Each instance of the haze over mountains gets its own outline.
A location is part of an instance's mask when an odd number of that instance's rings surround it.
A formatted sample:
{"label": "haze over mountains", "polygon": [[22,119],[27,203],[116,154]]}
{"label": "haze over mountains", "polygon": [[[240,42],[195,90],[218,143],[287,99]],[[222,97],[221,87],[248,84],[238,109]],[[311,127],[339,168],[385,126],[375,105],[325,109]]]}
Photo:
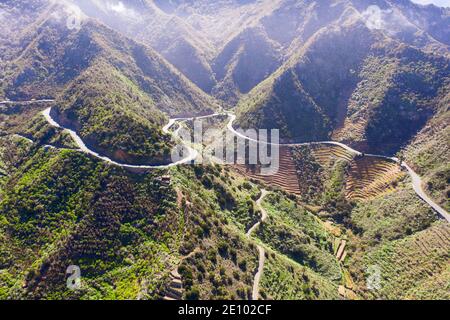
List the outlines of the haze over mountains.
{"label": "haze over mountains", "polygon": [[[207,115],[224,108],[237,114],[236,127],[279,129],[283,142],[341,141],[366,153],[401,157],[424,178],[424,190],[449,211],[450,97],[450,8],[418,5],[408,0],[68,0],[0,0],[0,101],[55,98],[51,114],[63,126],[75,130],[87,146],[120,163],[156,165],[170,163],[170,153],[176,141],[162,130],[169,118]],[[260,297],[297,299],[378,298],[446,298],[449,293],[442,284],[449,279],[448,260],[449,228],[412,192],[409,179],[397,164],[381,158],[358,157],[338,148],[315,146],[282,149],[282,171],[270,180],[267,199],[256,171],[216,166],[180,167],[136,174],[79,153],[66,132],[48,125],[41,115],[43,107],[32,103],[29,108],[13,105],[0,107],[0,298],[62,298],[159,299],[164,297],[250,299],[254,273],[258,270],[258,245],[265,244],[267,261]],[[76,262],[86,274],[86,288],[76,293],[65,290],[65,266]],[[382,265],[386,287],[375,293],[365,287],[365,270],[373,264]],[[245,234],[261,219],[263,206],[270,216],[255,229],[257,244]],[[227,127],[223,119],[213,119],[208,126]],[[184,292],[175,292],[181,280]],[[337,292],[343,286],[351,291]],[[350,243],[344,256],[345,243]]]}
{"label": "haze over mountains", "polygon": [[[88,143],[114,159],[139,164],[147,161],[168,162],[170,143],[159,130],[167,119],[164,115],[179,116],[207,114],[221,106],[236,109],[238,125],[244,128],[280,128],[282,140],[292,142],[333,140],[342,141],[368,152],[393,155],[412,142],[421,140],[419,133],[430,123],[445,123],[448,116],[449,75],[450,9],[433,6],[421,6],[408,1],[329,0],[321,1],[299,0],[219,1],[150,1],[140,0],[116,1],[76,0],[56,2],[38,0],[34,1],[2,1],[1,22],[3,31],[1,59],[3,97],[18,98],[62,96],[60,106],[56,111],[66,125],[77,129]],[[115,87],[115,95],[104,96],[104,91],[110,84]],[[420,145],[420,153],[427,153],[431,145]]]}
{"label": "haze over mountains", "polygon": [[[381,20],[374,23],[373,28],[403,42],[423,48],[445,52],[449,45],[448,16],[448,9],[433,7],[422,7],[407,1],[295,1],[222,1],[218,2],[200,1],[81,1],[75,1],[85,13],[99,19],[114,28],[122,31],[135,39],[152,46],[196,84],[206,92],[213,94],[232,104],[243,94],[247,93],[259,83],[270,76],[273,72],[303,47],[323,28],[331,28],[345,15],[352,20]],[[382,10],[379,17],[377,12],[366,11],[370,5],[376,5]]]}
{"label": "haze over mountains", "polygon": [[[169,145],[159,129],[167,118],[163,115],[178,116],[207,114],[221,105],[227,108],[235,107],[241,128],[280,128],[282,140],[293,142],[332,140],[343,141],[366,151],[392,155],[408,145],[429,122],[437,123],[447,118],[449,86],[450,9],[431,6],[421,6],[408,1],[329,0],[321,1],[298,0],[258,1],[117,1],[75,0],[58,2],[38,0],[34,1],[2,1],[1,22],[2,29],[1,76],[1,94],[9,99],[63,96],[58,112],[68,126],[78,129],[89,142],[114,158],[138,163],[155,158],[162,163],[168,156]],[[120,97],[104,96],[103,90],[111,83]],[[107,130],[103,124],[111,121],[132,124],[133,129],[118,124]],[[103,108],[105,100],[114,102],[114,107]],[[155,149],[165,150],[157,155]]]}
{"label": "haze over mountains", "polygon": [[[326,140],[331,138],[367,144],[372,151],[395,151],[415,135],[436,111],[437,100],[445,96],[448,73],[448,49],[450,44],[449,9],[432,6],[420,6],[407,1],[328,0],[324,1],[176,1],[101,1],[76,0],[64,2],[69,13],[79,10],[82,18],[91,17],[135,40],[153,48],[204,92],[220,100],[222,104],[229,107],[238,106],[240,124],[245,127],[281,128],[284,139],[292,141]],[[202,101],[213,104],[204,94],[202,98],[194,98],[196,108],[207,108]],[[190,102],[177,95],[184,109],[180,114],[191,112]],[[96,53],[82,47],[86,52],[72,52],[78,59],[90,54],[93,58]],[[384,121],[391,109],[394,114],[389,125]],[[170,111],[170,107],[162,103],[159,109]],[[91,23],[86,20],[81,23],[86,30]],[[379,70],[377,62],[385,64],[385,70]],[[399,103],[404,110],[397,113]],[[77,71],[73,70],[69,77],[74,77]],[[378,146],[382,141],[387,146]]]}

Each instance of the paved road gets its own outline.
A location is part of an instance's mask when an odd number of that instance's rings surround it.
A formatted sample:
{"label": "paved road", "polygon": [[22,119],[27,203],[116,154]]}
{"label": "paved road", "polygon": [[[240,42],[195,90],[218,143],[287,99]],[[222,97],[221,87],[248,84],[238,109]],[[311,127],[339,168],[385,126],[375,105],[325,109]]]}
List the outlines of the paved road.
{"label": "paved road", "polygon": [[35,103],[52,103],[56,100],[52,99],[42,99],[38,100],[22,101],[16,101],[6,100],[0,101],[0,104],[18,104],[27,105]]}
{"label": "paved road", "polygon": [[[404,162],[400,163],[400,161],[398,158],[372,154],[366,154],[363,156],[368,157],[379,158],[395,162],[405,168],[410,176],[412,180],[413,188],[417,195],[442,217],[450,223],[450,217],[449,213],[432,200],[426,193],[423,188],[423,182],[420,176],[409,166]],[[331,141],[323,141],[321,142],[300,143],[296,144],[282,144],[268,143],[269,145],[282,146],[288,146],[292,147],[297,146],[328,145],[332,145],[339,146],[343,148],[353,154],[360,157],[362,153],[342,143]],[[241,138],[251,141],[256,142],[260,142],[246,136],[240,132],[235,130],[233,124],[236,119],[235,115],[231,113],[228,113],[230,120],[227,127],[233,133]]]}
{"label": "paved road", "polygon": [[[122,164],[100,155],[87,147],[77,133],[71,130],[66,129],[70,134],[82,151],[112,164],[126,168],[145,169],[162,169],[190,163],[198,157],[198,152],[190,147],[185,146],[189,154],[186,158],[177,162],[166,165],[158,166],[142,166]],[[418,196],[424,201],[434,210],[450,223],[450,215],[441,207],[432,200],[424,191],[422,185],[422,179],[406,163],[402,163],[402,165],[408,172],[412,179],[413,188]],[[227,126],[228,130],[237,136],[250,141],[259,142],[246,136],[242,133],[235,130],[233,125],[236,118],[235,114],[227,112],[217,113],[200,117],[182,118],[178,118],[170,119],[169,123],[163,127],[163,132],[170,133],[170,128],[177,122],[187,121],[197,119],[204,119],[224,115],[228,115],[229,121]],[[291,146],[332,145],[339,146],[357,156],[363,155],[362,153],[342,143],[333,141],[323,141],[321,142],[316,142],[292,144],[282,144],[268,143],[269,145],[286,146]],[[62,128],[51,116],[51,108],[47,108],[43,113],[48,122],[53,126]],[[370,157],[382,158],[391,161],[393,161],[400,164],[400,160],[397,158],[371,154],[364,155]],[[178,130],[172,134],[176,139],[178,136]]]}
{"label": "paved road", "polygon": [[[263,247],[257,244],[257,246],[259,252],[259,256],[258,269],[256,274],[255,274],[252,293],[252,300],[259,300],[260,282],[263,273],[265,261],[265,251]],[[261,220],[254,225],[247,233],[247,238],[251,238],[252,233],[267,219],[268,215],[265,209],[263,208],[262,203],[265,197],[269,194],[266,190],[262,189],[260,198],[258,199],[256,203],[258,207],[262,214]]]}
{"label": "paved road", "polygon": [[414,170],[405,163],[403,161],[402,165],[408,172],[412,179],[413,188],[417,195],[430,206],[445,219],[450,223],[450,216],[447,212],[446,210],[445,210],[432,200],[426,193],[423,188],[423,183],[421,178],[420,177]]}
{"label": "paved road", "polygon": [[[185,164],[190,163],[198,157],[198,152],[187,145],[185,147],[189,154],[186,158],[171,164],[158,166],[144,165],[143,166],[135,165],[122,164],[100,155],[87,147],[77,133],[66,128],[62,128],[68,131],[81,150],[86,153],[112,164],[126,168],[141,169],[163,169]],[[423,189],[423,182],[421,178],[408,164],[403,162],[402,167],[406,169],[412,180],[413,189],[420,198],[424,201],[434,210],[450,223],[450,216],[446,210],[441,207],[430,198]],[[227,126],[228,130],[235,134],[235,135],[248,141],[259,142],[246,136],[242,133],[235,130],[233,125],[236,119],[236,114],[229,112],[222,112],[199,117],[183,118],[176,118],[170,119],[169,123],[163,127],[163,132],[171,134],[176,140],[178,137],[178,131],[171,133],[170,129],[175,123],[180,122],[197,119],[203,119],[226,115],[230,118]],[[355,155],[362,155],[362,153],[342,143],[333,141],[324,141],[320,142],[316,142],[292,144],[280,144],[268,143],[269,145],[286,146],[299,146],[324,145],[333,145],[341,147]],[[15,104],[48,103],[55,101],[52,99],[41,99],[43,100],[23,101],[11,101],[7,100],[0,103]],[[43,113],[50,125],[61,128],[61,127],[51,116],[51,108],[47,108]],[[370,157],[382,158],[400,164],[400,160],[397,158],[371,154],[364,155]]]}
{"label": "paved road", "polygon": [[[52,116],[51,113],[52,108],[50,107],[41,112],[49,124],[54,127],[63,129],[69,133],[81,151],[85,153],[93,156],[101,160],[111,164],[125,168],[134,169],[165,169],[184,164],[190,163],[198,157],[198,152],[186,145],[184,149],[188,151],[188,156],[181,160],[176,162],[165,165],[133,165],[120,163],[113,160],[105,156],[103,156],[91,149],[87,147],[79,135],[74,131],[70,129],[62,127]],[[170,127],[176,122],[172,118],[170,123],[163,128],[164,133],[170,133],[169,131]]]}
{"label": "paved road", "polygon": [[339,146],[343,148],[353,154],[358,155],[362,155],[362,153],[342,143],[333,141],[310,142],[302,143],[293,143],[289,144],[289,143],[284,144],[264,142],[253,139],[234,129],[234,123],[236,119],[236,115],[232,113],[227,113],[230,119],[227,126],[228,130],[232,132],[235,135],[243,139],[254,142],[260,143],[264,143],[268,145],[278,146],[280,147],[284,146],[291,147],[300,146],[323,145],[332,145]]}

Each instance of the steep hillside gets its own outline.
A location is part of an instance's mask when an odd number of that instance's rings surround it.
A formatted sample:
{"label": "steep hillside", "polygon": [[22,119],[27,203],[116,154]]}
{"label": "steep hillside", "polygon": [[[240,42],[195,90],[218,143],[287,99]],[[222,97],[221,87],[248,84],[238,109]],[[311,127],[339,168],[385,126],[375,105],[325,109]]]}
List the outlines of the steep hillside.
{"label": "steep hillside", "polygon": [[[88,19],[83,20],[79,30],[66,28],[64,17],[57,19],[51,16],[45,20],[36,22],[29,27],[31,31],[25,37],[34,37],[19,56],[7,65],[6,78],[2,83],[7,98],[20,100],[43,97],[58,97],[57,102],[56,114],[60,114],[64,125],[79,131],[87,143],[102,153],[118,161],[136,164],[159,164],[169,162],[171,146],[169,137],[163,135],[159,129],[168,121],[164,114],[183,116],[210,113],[217,107],[213,99],[207,96],[153,50],[126,38],[98,23]],[[54,12],[64,15],[64,7],[52,6]]]}
{"label": "steep hillside", "polygon": [[[279,128],[284,138],[300,141],[325,140],[329,137],[333,129],[341,118],[342,109],[346,107],[345,102],[357,82],[357,73],[362,61],[369,51],[373,37],[361,22],[354,20],[349,20],[347,25],[326,29],[319,33],[303,48],[267,80],[254,89],[247,97],[243,98],[238,106],[239,124],[244,127]],[[270,114],[276,115],[270,118]]]}
{"label": "steep hillside", "polygon": [[[436,220],[435,215],[416,198],[411,190],[404,189],[387,196],[380,197],[371,201],[358,205],[353,212],[351,218],[354,224],[353,228],[359,237],[350,248],[348,264],[356,286],[365,298],[393,299],[395,297],[402,299],[446,299],[448,294],[442,284],[449,282],[448,261],[449,227],[446,221]],[[369,281],[377,281],[376,286],[368,286]]]}
{"label": "steep hillside", "polygon": [[377,5],[380,9],[381,29],[390,36],[401,41],[430,52],[438,52],[444,55],[448,55],[449,45],[450,45],[449,38],[448,24],[450,20],[448,7],[439,7],[432,5],[421,5],[411,1],[407,0],[390,1],[386,0],[371,1],[365,0],[353,0],[352,4],[362,12],[370,5]]}
{"label": "steep hillside", "polygon": [[[351,13],[371,30],[403,43],[431,52],[437,52],[443,55],[448,55],[448,46],[445,27],[448,20],[448,9],[418,6],[408,1],[393,2],[389,1],[344,0],[308,1],[289,0],[283,1],[222,1],[218,2],[185,0],[179,1],[162,1],[110,0],[103,2],[88,0],[74,0],[81,10],[89,16],[100,20],[112,28],[130,37],[153,47],[193,82],[206,92],[211,93],[229,105],[234,105],[242,94],[246,94],[258,84],[269,77],[278,67],[311,41],[324,29],[332,28],[334,24],[345,24],[343,17]],[[352,92],[344,91],[343,99]]]}
{"label": "steep hillside", "polygon": [[74,4],[78,5],[81,11],[89,16],[100,20],[110,27],[138,41],[151,46],[155,49],[194,83],[206,92],[210,92],[215,83],[214,75],[209,64],[212,52],[212,48],[208,41],[194,28],[178,17],[166,14],[151,1],[138,1],[132,0],[103,2],[87,0],[73,0]]}
{"label": "steep hillside", "polygon": [[450,174],[448,160],[450,156],[450,128],[448,124],[450,123],[450,112],[449,108],[450,102],[450,94],[448,94],[439,104],[439,111],[415,137],[410,144],[404,151],[404,155],[406,159],[420,174],[426,178],[425,187],[428,191],[446,210],[450,210],[449,195],[449,184]]}
{"label": "steep hillside", "polygon": [[252,90],[248,96],[242,98],[238,106],[238,123],[245,128],[253,127],[278,128],[285,139],[297,142],[335,139],[353,143],[359,147],[377,153],[391,154],[396,152],[416,134],[437,111],[437,103],[448,91],[449,60],[442,56],[428,54],[388,38],[379,32],[369,30],[366,25],[357,19],[357,13],[352,9],[348,9],[336,24],[318,32],[287,62],[268,79]]}
{"label": "steep hillside", "polygon": [[[397,161],[368,153],[393,155],[406,162],[423,178],[424,188],[435,201],[449,210],[450,75],[448,28],[449,10],[416,5],[407,0],[217,0],[64,0],[0,1],[0,230],[0,299],[62,299],[173,300],[224,299],[228,300],[273,299],[448,299],[450,228],[413,190],[411,178]],[[206,115],[225,108],[237,114],[236,127],[281,129],[282,142],[341,141],[365,153],[357,153],[335,142],[281,146],[278,173],[263,177],[260,165],[177,165],[166,169],[130,170],[81,152],[68,130],[51,125],[41,111],[50,107],[52,117],[65,128],[75,130],[89,148],[122,164],[168,164],[175,141],[161,129],[170,118]],[[208,117],[203,128],[226,132],[231,114]],[[69,289],[67,267],[75,265],[81,268],[81,289]],[[173,128],[194,129],[194,120],[176,120]],[[208,148],[221,143],[217,136],[202,141]]]}
{"label": "steep hillside", "polygon": [[[156,171],[143,175],[135,175],[90,159],[75,151],[38,148],[31,150],[17,146],[17,157],[25,156],[27,160],[21,163],[15,162],[17,169],[6,169],[10,174],[1,179],[0,200],[0,249],[1,254],[0,294],[2,298],[37,299],[169,299],[174,297],[189,299],[249,299],[257,266],[257,252],[254,240],[246,238],[245,231],[256,222],[259,216],[254,200],[259,197],[259,188],[224,169],[217,167],[181,167],[166,171]],[[340,272],[331,250],[332,238],[315,218],[300,207],[292,212],[293,203],[282,196],[282,204],[270,203],[272,221],[261,230],[261,236],[273,228],[275,233],[283,224],[289,224],[294,235],[295,250],[291,252],[296,261],[290,261],[276,250],[270,254],[268,272],[261,293],[263,297],[279,298],[277,281],[273,281],[273,274],[281,272],[287,276],[298,269],[304,274],[303,278],[294,280],[288,284],[295,297],[306,299],[337,298],[337,282]],[[82,269],[81,290],[69,290],[66,286],[67,279],[66,270],[69,265],[77,265]],[[267,244],[291,254],[280,246],[282,242],[270,240]],[[170,183],[164,182],[163,176],[170,175]],[[301,230],[294,231],[295,226],[302,226]]]}
{"label": "steep hillside", "polygon": [[246,29],[256,25],[260,19],[269,14],[280,5],[281,1],[273,1],[264,0],[260,1],[250,0],[228,0],[215,2],[204,0],[195,1],[191,0],[178,0],[169,2],[161,0],[156,0],[153,2],[167,14],[178,17],[208,39],[216,49],[216,54],[227,43],[240,34]]}
{"label": "steep hillside", "polygon": [[[341,284],[344,288],[363,298],[402,299],[441,299],[447,295],[439,285],[448,282],[448,250],[444,250],[449,242],[448,224],[417,197],[408,178],[398,173],[398,166],[382,159],[364,157],[352,159],[342,152],[338,152],[328,147],[298,147],[293,152],[297,167],[298,177],[302,192],[298,199],[319,216],[330,233],[346,241],[340,260],[343,277]],[[360,176],[357,180],[359,185],[355,188],[354,181],[355,169]],[[356,196],[345,194],[348,189],[358,190]],[[274,206],[279,207],[283,201],[274,201]],[[285,212],[296,212],[292,207]],[[375,162],[370,167],[365,165],[369,162]],[[293,242],[294,236],[290,236],[288,240]],[[276,243],[276,237],[272,236],[272,241]],[[388,186],[392,179],[396,181]],[[314,229],[309,225],[308,230]]]}
{"label": "steep hillside", "polygon": [[[386,76],[388,80],[385,87],[381,82],[377,87],[379,80],[362,82],[350,101],[350,117],[355,122],[366,122],[366,140],[371,150],[381,153],[393,153],[414,136],[438,110],[437,105],[441,96],[447,94],[448,90],[450,65],[448,59],[427,55],[415,49],[400,47],[394,51],[394,65],[389,62],[373,61],[367,62],[374,67],[381,64],[386,66],[390,66],[392,74]],[[385,91],[380,97],[374,97],[372,101],[368,101],[364,98],[370,96],[370,92],[379,92]],[[363,121],[357,113],[368,114]],[[369,78],[373,79],[377,77],[373,72]],[[378,89],[373,90],[374,84]],[[378,76],[385,77],[382,73]],[[381,101],[377,100],[381,97]]]}
{"label": "steep hillside", "polygon": [[13,58],[12,57],[23,49],[25,44],[30,42],[31,40],[28,33],[30,30],[30,24],[37,20],[42,21],[49,13],[47,0],[23,1],[4,0],[0,4],[0,26],[2,30],[0,37],[0,43],[4,49],[0,53],[0,67],[3,66],[3,62]]}
{"label": "steep hillside", "polygon": [[73,81],[61,95],[57,101],[58,106],[53,110],[54,115],[63,126],[74,129],[83,139],[85,143],[103,155],[127,164],[165,164],[170,162],[170,155],[173,144],[169,135],[163,134],[160,128],[169,120],[157,109],[153,101],[126,77],[118,71],[112,68],[105,62],[98,61],[95,65],[84,71],[82,75]]}
{"label": "steep hillside", "polygon": [[263,30],[259,29],[247,29],[227,44],[219,55],[214,59],[213,69],[216,75],[216,78],[219,83],[213,90],[214,95],[232,104],[236,103],[241,94],[245,94],[275,71],[281,65],[281,58],[279,44],[270,40]]}
{"label": "steep hillside", "polygon": [[[232,192],[228,185],[218,189],[225,182],[212,178],[219,173],[215,170],[205,172],[205,178],[214,179],[214,186],[206,189],[199,180],[193,179],[194,173],[190,167],[180,171],[157,171],[144,175],[135,175],[90,159],[75,151],[44,150],[40,149],[17,151],[17,157],[26,156],[27,160],[21,163],[16,161],[17,169],[10,171],[5,157],[7,177],[2,179],[0,194],[0,247],[1,257],[0,298],[44,299],[162,299],[169,289],[171,271],[179,270],[183,284],[185,299],[207,298],[246,299],[251,289],[257,254],[253,245],[228,222],[228,214],[236,214],[238,206],[226,208],[219,206],[217,199],[226,195],[238,203],[247,199]],[[82,269],[82,289],[75,291],[67,289],[66,267],[76,264]],[[162,175],[171,175],[173,183],[163,183]],[[203,193],[210,193],[209,197],[199,197]],[[22,149],[19,144],[15,149]]]}
{"label": "steep hillside", "polygon": [[[23,299],[44,298],[48,299],[91,298],[134,299],[141,295],[154,295],[156,285],[162,281],[157,274],[168,266],[163,259],[166,251],[177,239],[176,232],[179,221],[175,213],[177,207],[168,203],[177,195],[171,191],[162,193],[157,183],[158,174],[139,179],[92,161],[77,152],[57,152],[40,150],[29,155],[29,160],[13,172],[6,189],[2,189],[1,211],[2,215],[0,248],[2,273],[0,278],[2,298],[18,298]],[[66,268],[75,263],[83,269],[83,291],[69,291],[66,286]],[[164,234],[164,228],[175,228],[166,233],[175,235],[170,239]],[[166,201],[165,205],[154,205]]]}
{"label": "steep hillside", "polygon": [[94,65],[100,56],[112,67],[119,70],[132,81],[153,100],[159,109],[172,114],[187,114],[208,112],[214,105],[214,101],[205,95],[156,53],[152,50],[123,37],[109,29],[91,20],[85,20],[82,25],[81,30],[70,30],[63,24],[50,18],[41,25],[36,27],[35,34],[35,39],[9,68],[8,73],[6,93],[9,98],[35,96],[54,96],[70,82],[90,66]]}

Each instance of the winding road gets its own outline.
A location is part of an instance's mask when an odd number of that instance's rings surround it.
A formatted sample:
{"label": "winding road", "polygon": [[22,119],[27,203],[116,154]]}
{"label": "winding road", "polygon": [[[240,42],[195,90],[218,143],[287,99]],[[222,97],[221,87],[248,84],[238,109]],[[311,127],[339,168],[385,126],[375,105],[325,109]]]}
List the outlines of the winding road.
{"label": "winding road", "polygon": [[[258,269],[256,274],[255,274],[252,293],[252,300],[259,300],[260,282],[263,273],[265,261],[265,250],[262,246],[258,245],[257,246],[259,252],[259,256]],[[253,232],[267,219],[268,215],[265,209],[263,208],[262,203],[264,198],[270,193],[262,188],[260,197],[256,203],[262,214],[261,220],[257,222],[254,226],[250,228],[246,235],[250,239]]]}
{"label": "winding road", "polygon": [[[50,125],[67,130],[78,146],[80,150],[108,163],[125,168],[136,169],[164,169],[190,163],[199,157],[198,151],[186,145],[184,147],[188,152],[188,156],[179,161],[165,165],[135,165],[123,164],[101,155],[94,151],[88,148],[76,132],[67,128],[62,127],[51,115],[52,108],[50,107],[43,111],[43,115]],[[381,158],[400,164],[408,173],[412,180],[412,185],[415,193],[435,211],[442,217],[450,223],[450,217],[449,213],[435,202],[428,196],[423,188],[423,182],[421,178],[406,162],[402,162],[397,158],[371,154],[365,154],[366,157],[372,157]],[[179,140],[178,132],[180,128],[174,132],[170,132],[170,128],[176,123],[197,119],[203,119],[226,115],[230,118],[226,128],[238,137],[250,141],[261,143],[261,142],[253,139],[234,129],[234,123],[236,119],[236,115],[231,112],[223,111],[225,112],[215,113],[204,116],[185,118],[174,118],[170,119],[168,124],[163,127],[163,132],[167,134],[171,134],[175,140]],[[265,142],[269,145],[284,146],[292,147],[297,146],[326,145],[332,145],[341,147],[356,156],[362,156],[362,153],[342,143],[333,141],[323,141],[318,142],[283,144]],[[0,104],[20,104],[43,103],[51,103],[56,100],[50,99],[41,99],[43,100],[19,101],[11,101],[9,100],[1,101]]]}
{"label": "winding road", "polygon": [[262,214],[261,220],[259,221],[253,226],[248,230],[247,234],[246,234],[248,238],[250,238],[252,234],[260,225],[260,224],[266,220],[268,216],[266,211],[265,210],[262,206],[262,202],[264,199],[269,193],[269,192],[263,189],[262,188],[261,193],[262,193],[260,197],[257,201],[256,203]]}
{"label": "winding road", "polygon": [[[63,129],[67,131],[78,146],[80,151],[86,153],[111,164],[125,168],[140,169],[164,169],[190,163],[198,158],[198,152],[189,146],[184,145],[185,150],[188,150],[188,156],[180,161],[165,165],[154,166],[121,164],[107,157],[101,155],[87,147],[79,135],[74,131],[70,129],[62,127],[52,116],[52,108],[50,107],[41,112],[51,126]],[[423,183],[421,177],[406,163],[401,161],[397,158],[371,154],[365,154],[364,157],[371,157],[382,158],[388,161],[392,161],[402,166],[408,173],[412,180],[412,185],[415,192],[419,197],[441,216],[450,223],[450,215],[427,195],[423,188]],[[174,118],[170,119],[168,124],[163,127],[162,131],[167,134],[171,134],[175,140],[180,140],[179,132],[181,124],[175,132],[170,130],[175,124],[196,119],[205,119],[225,115],[229,117],[229,121],[226,128],[236,136],[246,140],[261,143],[234,129],[234,123],[236,119],[236,114],[229,112],[223,112],[204,116],[187,118]],[[260,282],[263,274],[266,257],[265,249],[261,245],[257,245],[259,254],[258,265],[258,269],[254,277],[252,292],[252,300],[258,300],[260,296]],[[286,146],[290,147],[299,146],[324,145],[332,145],[341,147],[356,156],[362,156],[362,153],[342,143],[331,141],[316,142],[293,144],[278,144],[265,142],[269,145]],[[246,236],[250,239],[259,226],[267,219],[268,215],[261,203],[269,193],[262,188],[260,197],[256,203],[262,214],[261,219],[246,232]],[[26,104],[37,102],[46,103],[54,100],[36,100],[24,102]],[[14,104],[18,102],[4,101],[0,104]],[[26,137],[18,136],[32,142],[34,142]]]}
{"label": "winding road", "polygon": [[16,101],[6,100],[0,101],[0,104],[18,104],[27,105],[37,103],[52,103],[56,100],[52,99],[41,99],[37,100],[21,101]]}
{"label": "winding road", "polygon": [[[450,223],[450,217],[449,213],[435,202],[428,196],[423,188],[423,182],[420,176],[405,162],[401,162],[398,158],[379,155],[369,154],[365,154],[364,157],[370,157],[379,158],[394,162],[402,166],[407,171],[410,176],[412,180],[412,185],[415,193],[435,211],[442,217]],[[267,143],[268,145],[283,146],[293,147],[298,146],[327,145],[332,145],[341,147],[348,151],[356,156],[362,156],[362,153],[342,143],[333,141],[324,141],[320,142],[301,143],[293,144],[285,144]],[[250,141],[262,143],[258,141],[250,138],[239,132],[235,130],[233,124],[236,119],[236,115],[229,113],[227,114],[230,118],[227,128],[237,136]]]}
{"label": "winding road", "polygon": [[423,188],[423,183],[421,177],[411,168],[404,162],[403,161],[402,165],[408,172],[411,177],[412,181],[413,188],[417,195],[424,201],[434,210],[450,223],[450,216],[448,212],[432,200],[426,193]]}
{"label": "winding road", "polygon": [[[123,164],[115,161],[105,156],[103,156],[92,150],[88,148],[79,135],[74,131],[70,129],[62,127],[52,116],[51,113],[52,108],[50,107],[41,112],[49,124],[54,127],[63,129],[68,132],[79,148],[83,152],[108,163],[125,168],[134,169],[165,169],[189,163],[195,160],[198,156],[198,152],[190,147],[185,145],[185,147],[188,152],[188,156],[181,160],[165,165],[137,165]],[[171,119],[168,125],[163,128],[163,132],[168,134],[172,133],[169,130],[177,120],[175,119]],[[178,138],[172,134],[176,140]]]}
{"label": "winding road", "polygon": [[350,147],[342,143],[333,141],[310,142],[302,143],[288,143],[284,144],[259,141],[249,137],[242,133],[234,129],[234,123],[236,119],[236,115],[229,112],[225,114],[227,114],[230,118],[229,122],[227,126],[228,130],[230,131],[235,135],[243,139],[254,142],[259,143],[265,143],[266,145],[270,145],[282,147],[282,146],[287,147],[305,146],[318,145],[332,145],[339,146],[352,153],[356,155],[362,155],[362,153],[353,149]]}

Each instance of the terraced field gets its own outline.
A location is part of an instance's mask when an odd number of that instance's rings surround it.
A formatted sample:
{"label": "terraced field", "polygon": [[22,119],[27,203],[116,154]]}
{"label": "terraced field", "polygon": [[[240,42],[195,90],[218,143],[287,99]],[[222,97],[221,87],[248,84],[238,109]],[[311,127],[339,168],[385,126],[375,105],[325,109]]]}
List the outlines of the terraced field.
{"label": "terraced field", "polygon": [[346,118],[342,127],[338,128],[333,132],[332,139],[336,141],[364,141],[365,132],[367,125],[367,121],[364,119],[358,119]]}
{"label": "terraced field", "polygon": [[283,256],[277,255],[270,252],[267,259],[265,268],[261,283],[262,294],[264,298],[269,300],[273,299],[277,300],[281,299],[288,300],[309,300],[313,299],[324,300],[335,300],[340,299],[338,292],[338,286],[333,282],[319,275],[307,267],[302,266]]}
{"label": "terraced field", "polygon": [[332,162],[338,160],[353,161],[353,155],[347,150],[339,146],[329,145],[312,145],[312,152],[316,159],[318,163],[324,166],[328,166]]}
{"label": "terraced field", "polygon": [[396,182],[405,174],[401,170],[398,164],[381,158],[367,157],[359,157],[351,161],[349,170],[346,188],[346,198],[354,200],[366,200],[371,199],[381,194],[394,190],[396,186]]}
{"label": "terraced field", "polygon": [[259,167],[253,168],[243,165],[236,165],[235,167],[237,171],[244,175],[248,178],[260,181],[270,186],[277,187],[289,193],[299,195],[300,193],[299,182],[297,176],[297,172],[295,163],[293,160],[291,151],[289,147],[283,146],[280,149],[280,158],[279,169],[277,173],[273,175],[268,176],[262,175]]}
{"label": "terraced field", "polygon": [[378,267],[381,272],[381,290],[371,293],[378,297],[391,299],[401,297],[405,299],[417,298],[426,299],[433,299],[438,297],[450,299],[450,267],[449,263],[450,259],[450,226],[447,222],[439,221],[427,229],[404,239],[390,242],[380,247],[369,254],[366,258],[367,266],[373,265]]}
{"label": "terraced field", "polygon": [[181,276],[176,269],[175,271],[172,271],[170,277],[171,281],[167,290],[166,289],[166,294],[163,299],[164,300],[168,301],[175,300],[181,300],[183,296],[183,290]]}
{"label": "terraced field", "polygon": [[[371,157],[367,156],[355,158],[353,154],[347,150],[339,146],[329,145],[310,145],[311,151],[315,159],[325,169],[340,159],[349,163],[346,185],[346,197],[350,200],[367,200],[395,189],[396,183],[404,174],[396,163],[382,158]],[[301,191],[298,177],[299,173],[293,160],[291,148],[286,146],[280,147],[280,166],[279,170],[275,175],[269,176],[261,175],[260,167],[255,167],[240,165],[235,166],[237,170],[248,178],[257,180],[276,187],[293,194],[300,195]]]}

